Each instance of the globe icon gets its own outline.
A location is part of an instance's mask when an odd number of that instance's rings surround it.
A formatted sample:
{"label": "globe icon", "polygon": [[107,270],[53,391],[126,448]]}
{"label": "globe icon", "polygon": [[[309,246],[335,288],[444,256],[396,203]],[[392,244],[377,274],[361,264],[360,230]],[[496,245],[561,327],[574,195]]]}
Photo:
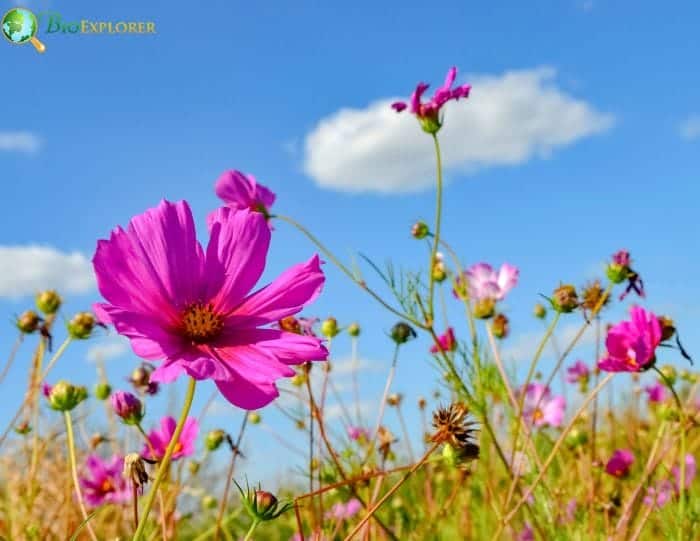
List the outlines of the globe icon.
{"label": "globe icon", "polygon": [[36,16],[30,10],[19,7],[11,9],[4,15],[0,24],[3,34],[12,44],[23,44],[30,41],[39,52],[44,52],[45,46],[35,37],[38,30],[38,25]]}

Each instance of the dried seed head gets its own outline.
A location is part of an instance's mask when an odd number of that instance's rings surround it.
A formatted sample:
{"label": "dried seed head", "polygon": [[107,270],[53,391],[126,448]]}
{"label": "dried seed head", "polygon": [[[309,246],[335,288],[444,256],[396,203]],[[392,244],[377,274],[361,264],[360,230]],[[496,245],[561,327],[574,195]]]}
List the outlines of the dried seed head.
{"label": "dried seed head", "polygon": [[601,308],[608,304],[610,297],[602,286],[599,280],[596,280],[583,287],[581,306],[586,310],[594,310],[599,304]]}
{"label": "dried seed head", "polygon": [[475,423],[468,418],[469,411],[466,405],[462,403],[453,403],[447,407],[442,407],[435,411],[433,415],[433,426],[435,430],[430,439],[433,443],[440,443],[449,444],[462,462],[469,460],[478,458],[479,454],[479,446],[474,442],[475,428]]}
{"label": "dried seed head", "polygon": [[124,464],[123,477],[132,482],[134,487],[136,487],[141,493],[146,483],[151,479],[146,469],[144,459],[137,453],[129,453],[124,458]]}

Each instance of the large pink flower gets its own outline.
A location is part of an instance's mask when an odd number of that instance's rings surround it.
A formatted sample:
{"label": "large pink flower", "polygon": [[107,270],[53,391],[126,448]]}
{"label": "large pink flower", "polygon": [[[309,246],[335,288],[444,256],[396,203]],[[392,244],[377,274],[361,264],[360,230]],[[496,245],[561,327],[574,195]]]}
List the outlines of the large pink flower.
{"label": "large pink flower", "polygon": [[[172,417],[168,417],[161,418],[161,430],[153,429],[148,435],[148,442],[144,447],[142,451],[142,456],[153,460],[161,460],[164,456],[168,446],[175,432],[177,421]],[[194,452],[194,447],[199,429],[199,424],[195,418],[189,417],[185,422],[178,441],[175,446],[172,456],[172,460],[176,460],[182,457],[191,456]]]}
{"label": "large pink flower", "polygon": [[289,365],[327,358],[327,351],[319,339],[270,328],[259,328],[298,312],[318,295],[324,281],[318,256],[290,268],[269,285],[249,294],[263,272],[271,235],[263,214],[246,210],[219,209],[208,217],[210,240],[205,252],[196,238],[194,222],[188,203],[163,201],[159,206],[133,218],[127,230],[117,227],[108,240],[100,240],[93,260],[99,289],[108,303],[94,305],[102,321],[110,321],[119,333],[128,337],[135,353],[144,359],[164,361],[150,376],[151,381],[171,382],[184,372],[197,380],[212,379],[227,400],[244,409],[259,409],[279,396],[274,380],[296,374]]}
{"label": "large pink flower", "polygon": [[215,184],[215,191],[218,197],[222,199],[228,207],[235,209],[249,209],[255,211],[262,212],[266,217],[269,213],[269,210],[276,198],[275,194],[263,185],[257,183],[254,175],[248,175],[236,170],[230,170],[223,173]]}
{"label": "large pink flower", "polygon": [[606,340],[607,356],[597,362],[601,370],[612,372],[638,372],[648,369],[655,361],[655,350],[661,341],[661,329],[658,318],[654,313],[645,311],[642,307],[633,306],[631,310],[631,319],[614,325],[608,332]]}
{"label": "large pink flower", "polygon": [[124,503],[129,501],[131,497],[131,492],[123,475],[123,456],[116,455],[108,460],[104,460],[97,455],[88,455],[85,465],[86,470],[79,479],[86,502],[92,507],[98,507],[107,503]]}
{"label": "large pink flower", "polygon": [[463,277],[459,281],[458,287],[463,287],[462,280],[466,280],[469,297],[476,301],[488,299],[492,299],[498,301],[503,300],[509,291],[514,288],[518,281],[519,275],[519,270],[515,267],[507,263],[502,264],[499,270],[495,271],[491,265],[487,263],[482,262],[473,265],[463,273]]}

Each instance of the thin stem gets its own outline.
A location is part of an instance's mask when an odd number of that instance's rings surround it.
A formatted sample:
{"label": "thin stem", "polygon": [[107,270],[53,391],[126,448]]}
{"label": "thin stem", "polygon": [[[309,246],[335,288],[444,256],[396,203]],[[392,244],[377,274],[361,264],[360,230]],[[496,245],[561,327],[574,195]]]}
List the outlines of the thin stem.
{"label": "thin stem", "polygon": [[228,502],[231,482],[234,475],[236,459],[238,455],[244,432],[247,425],[248,416],[247,411],[244,415],[234,447],[231,449],[232,455],[227,474],[223,496],[220,504],[216,524],[216,528],[214,537],[214,541],[218,541],[222,525],[223,518]]}
{"label": "thin stem", "polygon": [[435,282],[433,270],[440,242],[440,236],[442,216],[442,203],[443,181],[441,153],[437,134],[432,134],[436,157],[436,201],[435,224],[433,232],[433,244],[430,257],[430,263],[428,269],[429,281],[428,312],[430,319],[429,323],[431,326],[434,318],[434,296]]}
{"label": "thin stem", "polygon": [[12,365],[18,351],[23,341],[24,334],[20,333],[17,338],[6,363],[0,376],[0,384],[3,382]]}
{"label": "thin stem", "polygon": [[374,449],[376,444],[376,440],[380,429],[383,417],[390,388],[395,374],[399,350],[399,346],[398,342],[395,346],[392,363],[385,385],[380,403],[380,407],[374,429],[372,433],[370,442],[363,464],[366,463]]}
{"label": "thin stem", "polygon": [[357,285],[365,291],[389,311],[401,318],[409,321],[418,327],[425,328],[425,324],[393,307],[368,286],[365,281],[356,277],[354,273],[336,258],[333,253],[320,242],[310,231],[293,219],[284,215],[271,215],[271,218],[276,218],[286,222],[296,228],[309,239],[312,243],[316,245],[323,254]]}
{"label": "thin stem", "polygon": [[145,527],[159,487],[165,477],[169,467],[174,450],[178,442],[191,407],[196,387],[196,381],[190,377],[187,389],[182,410],[173,435],[158,469],[150,491],[146,499],[143,512],[140,521],[133,537],[133,541],[139,541],[144,533]]}
{"label": "thin stem", "polygon": [[251,525],[251,526],[246,535],[243,541],[248,541],[252,539],[252,535],[256,529],[259,524],[259,520],[254,520]]}
{"label": "thin stem", "polygon": [[68,336],[61,345],[53,356],[48,362],[37,383],[38,384],[45,380],[51,370],[69,346],[73,339],[71,336]]}
{"label": "thin stem", "polygon": [[69,411],[65,411],[64,416],[67,438],[67,445],[73,483],[76,495],[83,519],[86,523],[86,527],[92,540],[97,541],[97,538],[91,524],[89,523],[87,510],[84,501],[77,472],[74,435],[71,416]]}

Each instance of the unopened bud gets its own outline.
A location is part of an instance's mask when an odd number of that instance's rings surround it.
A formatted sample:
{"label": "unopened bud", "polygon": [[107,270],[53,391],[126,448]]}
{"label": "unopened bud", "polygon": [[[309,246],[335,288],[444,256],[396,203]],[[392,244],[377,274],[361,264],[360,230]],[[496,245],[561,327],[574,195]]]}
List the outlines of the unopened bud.
{"label": "unopened bud", "polygon": [[276,505],[278,500],[272,493],[266,491],[260,490],[255,490],[255,502],[258,510],[262,513],[269,511],[272,507]]}
{"label": "unopened bud", "polygon": [[99,400],[105,400],[110,397],[111,391],[111,386],[106,382],[100,382],[95,385],[94,389],[94,393],[95,397]]}
{"label": "unopened bud", "polygon": [[401,403],[403,398],[403,395],[399,393],[393,393],[387,397],[387,404],[390,406],[395,407],[400,406]]}
{"label": "unopened bud", "polygon": [[122,391],[116,391],[111,397],[111,404],[116,415],[120,417],[126,425],[138,425],[143,418],[144,414],[143,404],[139,398],[128,392]]}
{"label": "unopened bud", "polygon": [[205,438],[205,448],[209,451],[214,451],[218,449],[221,445],[226,437],[226,433],[220,429],[216,429],[218,430],[213,430],[208,433]]}
{"label": "unopened bud", "polygon": [[507,317],[503,314],[497,314],[494,318],[491,324],[493,333],[495,337],[501,339],[506,338],[509,332],[509,321]]}
{"label": "unopened bud", "polygon": [[416,239],[421,240],[427,237],[429,233],[429,226],[423,221],[418,221],[412,226],[411,231],[411,235]]}
{"label": "unopened bud", "polygon": [[81,340],[89,338],[92,331],[97,323],[95,316],[89,312],[80,312],[73,317],[69,322],[67,326],[68,332],[72,338]]}
{"label": "unopened bud", "polygon": [[322,322],[320,328],[321,334],[327,338],[333,338],[338,335],[339,331],[337,320],[333,317],[329,317]]}
{"label": "unopened bud", "polygon": [[360,325],[357,323],[351,323],[348,327],[347,332],[348,330],[348,334],[352,337],[357,337],[360,335],[361,331]]}
{"label": "unopened bud", "polygon": [[536,303],[534,307],[533,312],[534,316],[540,319],[544,319],[546,317],[547,313],[545,306],[540,303]]}
{"label": "unopened bud", "polygon": [[426,407],[427,406],[427,402],[425,398],[421,396],[421,397],[418,398],[418,406],[420,410],[424,410]]}
{"label": "unopened bud", "polygon": [[[677,372],[674,366],[669,364],[664,364],[666,365],[661,366],[659,370],[666,380],[672,385],[676,382],[677,376]],[[666,381],[662,382],[666,384]]]}
{"label": "unopened bud", "polygon": [[210,495],[205,495],[202,499],[202,506],[205,510],[208,509],[216,509],[218,504],[217,500],[214,496]]}
{"label": "unopened bud", "polygon": [[27,310],[20,315],[17,319],[16,324],[17,328],[24,334],[30,334],[36,331],[39,327],[41,320],[37,313],[31,310]]}
{"label": "unopened bud", "polygon": [[50,407],[55,410],[64,412],[73,410],[78,404],[86,399],[88,395],[87,390],[84,386],[76,386],[64,380],[62,380],[51,387],[48,397]]}
{"label": "unopened bud", "polygon": [[416,337],[416,333],[413,328],[404,322],[399,322],[393,326],[390,335],[393,341],[398,345],[403,344],[412,339]]}
{"label": "unopened bud", "polygon": [[260,414],[256,412],[249,412],[248,415],[248,422],[254,425],[256,425],[260,423],[262,419],[261,418]]}
{"label": "unopened bud", "polygon": [[45,291],[38,293],[35,299],[36,307],[42,312],[47,315],[55,314],[62,304],[62,300],[58,293],[54,290],[45,290]]}
{"label": "unopened bud", "polygon": [[581,429],[577,427],[573,427],[570,431],[565,440],[568,446],[572,449],[578,447],[585,445],[588,441],[588,435],[586,431]]}
{"label": "unopened bud", "polygon": [[191,460],[188,464],[188,470],[190,474],[194,476],[195,475],[199,472],[201,465],[198,461]]}
{"label": "unopened bud", "polygon": [[438,253],[435,258],[431,272],[433,280],[437,282],[443,282],[447,277],[447,270],[443,260],[442,254]]}
{"label": "unopened bud", "polygon": [[25,435],[31,432],[32,429],[30,424],[26,421],[24,421],[16,425],[14,429],[17,434],[21,435]]}

